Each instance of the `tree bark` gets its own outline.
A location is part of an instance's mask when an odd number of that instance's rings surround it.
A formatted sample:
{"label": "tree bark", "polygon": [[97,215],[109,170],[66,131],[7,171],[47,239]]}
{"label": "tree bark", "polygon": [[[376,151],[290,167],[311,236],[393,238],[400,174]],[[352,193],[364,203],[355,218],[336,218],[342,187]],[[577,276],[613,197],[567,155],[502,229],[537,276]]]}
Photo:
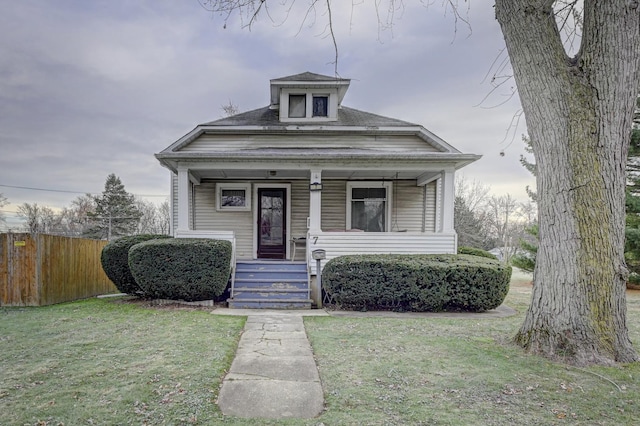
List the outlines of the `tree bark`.
{"label": "tree bark", "polygon": [[554,15],[552,0],[496,0],[496,17],[502,28],[523,107],[537,165],[537,189],[539,208],[539,245],[535,270],[532,301],[524,322],[515,338],[516,342],[531,352],[577,364],[628,362],[639,360],[629,338],[626,322],[626,279],[628,274],[624,260],[625,167],[630,138],[634,103],[640,84],[640,5],[638,0],[585,0],[583,32],[580,49],[575,57],[569,57],[564,49]]}

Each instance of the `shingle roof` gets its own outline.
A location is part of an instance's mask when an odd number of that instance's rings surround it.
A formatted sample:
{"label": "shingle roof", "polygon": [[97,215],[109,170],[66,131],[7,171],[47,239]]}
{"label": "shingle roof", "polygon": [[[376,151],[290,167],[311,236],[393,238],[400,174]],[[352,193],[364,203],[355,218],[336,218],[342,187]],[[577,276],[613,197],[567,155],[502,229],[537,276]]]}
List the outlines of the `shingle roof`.
{"label": "shingle roof", "polygon": [[338,121],[311,122],[307,121],[281,123],[279,119],[277,110],[265,107],[202,124],[206,126],[254,126],[285,127],[298,124],[315,126],[320,125],[328,127],[333,126],[377,127],[396,127],[417,126],[419,125],[412,123],[367,112],[347,107],[342,107],[338,112]]}

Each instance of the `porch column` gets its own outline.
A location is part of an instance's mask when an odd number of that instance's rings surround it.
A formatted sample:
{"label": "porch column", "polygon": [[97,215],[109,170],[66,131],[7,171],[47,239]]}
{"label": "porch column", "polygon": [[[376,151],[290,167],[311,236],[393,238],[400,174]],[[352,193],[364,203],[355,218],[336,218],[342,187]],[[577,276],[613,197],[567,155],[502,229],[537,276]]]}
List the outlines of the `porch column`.
{"label": "porch column", "polygon": [[441,209],[441,232],[446,233],[454,233],[454,213],[455,191],[454,183],[455,177],[455,173],[453,169],[449,170],[444,170],[441,175],[442,183],[442,193],[441,198],[442,202]]}
{"label": "porch column", "polygon": [[189,170],[185,168],[178,168],[178,195],[177,199],[178,207],[178,217],[177,232],[189,230]]}
{"label": "porch column", "polygon": [[[321,198],[322,190],[310,190],[309,197],[310,202],[309,205],[309,232],[321,232]],[[321,170],[317,169],[310,170],[310,184],[322,184],[321,175]]]}

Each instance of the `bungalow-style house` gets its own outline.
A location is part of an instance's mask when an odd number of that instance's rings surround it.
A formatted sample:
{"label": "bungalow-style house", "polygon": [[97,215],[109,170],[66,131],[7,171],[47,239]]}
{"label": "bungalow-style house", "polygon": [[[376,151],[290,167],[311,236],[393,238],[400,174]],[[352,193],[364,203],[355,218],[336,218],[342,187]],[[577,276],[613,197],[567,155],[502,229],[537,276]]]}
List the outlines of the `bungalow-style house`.
{"label": "bungalow-style house", "polygon": [[453,224],[454,210],[454,175],[456,170],[478,159],[478,155],[462,153],[420,125],[346,107],[342,103],[351,80],[306,72],[270,81],[270,102],[268,106],[200,125],[155,156],[171,173],[172,234],[176,237],[201,237],[230,240],[234,246],[230,307],[305,307],[322,305],[322,291],[317,279],[318,266],[335,257],[350,254],[401,253],[407,254],[456,253],[457,239]]}

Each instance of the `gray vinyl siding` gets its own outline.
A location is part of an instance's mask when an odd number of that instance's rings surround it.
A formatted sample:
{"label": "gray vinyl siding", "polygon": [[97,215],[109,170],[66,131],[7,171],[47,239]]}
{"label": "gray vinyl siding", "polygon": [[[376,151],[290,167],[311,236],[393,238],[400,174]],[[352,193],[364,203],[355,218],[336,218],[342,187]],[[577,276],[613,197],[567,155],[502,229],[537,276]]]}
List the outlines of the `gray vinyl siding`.
{"label": "gray vinyl siding", "polygon": [[410,135],[399,135],[395,136],[381,135],[350,135],[346,136],[316,135],[303,136],[297,135],[288,137],[281,135],[213,135],[203,134],[191,143],[181,148],[180,152],[217,152],[264,148],[300,148],[306,146],[311,146],[315,148],[333,148],[372,149],[386,151],[439,152],[436,148],[416,136]]}
{"label": "gray vinyl siding", "polygon": [[240,259],[249,259],[253,257],[253,216],[251,211],[216,211],[216,186],[215,182],[205,181],[195,187],[194,230],[232,230],[235,232],[236,244],[236,257]]}
{"label": "gray vinyl siding", "polygon": [[[424,231],[433,232],[435,224],[435,182],[428,184],[425,197],[425,191],[422,186],[417,186],[415,180],[395,181],[393,188],[391,231],[423,232],[423,217],[425,222]],[[324,188],[322,192],[322,231],[340,231],[346,229],[346,205],[347,195],[346,191],[347,181],[323,180]],[[423,204],[427,208],[423,214]]]}
{"label": "gray vinyl siding", "polygon": [[309,216],[309,180],[303,180],[299,181],[291,181],[291,230],[289,236],[293,238],[305,237],[307,232],[307,219]]}
{"label": "gray vinyl siding", "polygon": [[[194,230],[234,230],[236,238],[236,256],[240,259],[249,259],[253,257],[253,242],[254,236],[253,209],[257,207],[255,199],[252,203],[252,211],[216,211],[216,181],[203,181],[201,185],[195,186]],[[307,228],[306,224],[309,211],[308,180],[303,181],[283,182],[291,185],[291,204],[290,208],[291,220],[291,229],[288,237],[299,237],[306,236]],[[277,184],[277,181],[254,181],[253,184],[262,183]],[[250,194],[253,196],[253,185]],[[225,181],[221,183],[229,183]]]}
{"label": "gray vinyl siding", "polygon": [[178,194],[178,179],[176,174],[171,173],[171,185],[172,189],[171,193],[172,197],[171,202],[171,208],[172,218],[171,216],[172,224],[172,235],[175,234],[175,230],[177,229],[178,225],[178,200],[177,202]]}
{"label": "gray vinyl siding", "polygon": [[423,188],[416,185],[416,181],[395,181],[392,194],[393,199],[392,204],[391,231],[398,232],[396,231],[422,232],[423,208]]}
{"label": "gray vinyl siding", "polygon": [[334,230],[346,230],[346,181],[342,181],[324,180],[323,187],[321,205],[321,229],[325,231]]}
{"label": "gray vinyl siding", "polygon": [[424,190],[426,194],[425,197],[425,232],[436,232],[436,188],[439,181],[434,181],[426,184]]}
{"label": "gray vinyl siding", "polygon": [[[199,185],[192,186],[194,200],[190,195],[192,230],[234,230],[236,238],[237,258],[248,259],[253,257],[253,211],[216,211],[216,182],[205,180]],[[436,221],[436,181],[427,184],[425,188],[416,186],[415,180],[407,180],[394,182],[392,201],[393,211],[391,221],[393,231],[422,232],[424,219],[424,232],[434,232]],[[335,180],[324,180],[322,195],[322,229],[326,232],[346,230],[346,189],[347,181]],[[291,186],[291,229],[288,237],[301,237],[307,234],[307,218],[309,214],[309,180],[287,181]],[[177,176],[172,175],[173,201],[172,205],[174,230],[177,229]],[[253,183],[279,183],[274,181],[254,181]],[[258,207],[253,199],[252,209]],[[253,185],[250,194],[253,196]]]}

